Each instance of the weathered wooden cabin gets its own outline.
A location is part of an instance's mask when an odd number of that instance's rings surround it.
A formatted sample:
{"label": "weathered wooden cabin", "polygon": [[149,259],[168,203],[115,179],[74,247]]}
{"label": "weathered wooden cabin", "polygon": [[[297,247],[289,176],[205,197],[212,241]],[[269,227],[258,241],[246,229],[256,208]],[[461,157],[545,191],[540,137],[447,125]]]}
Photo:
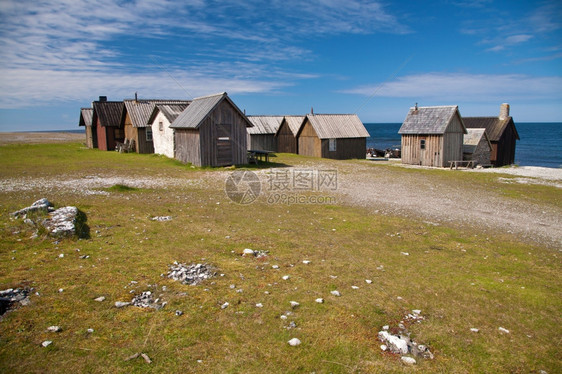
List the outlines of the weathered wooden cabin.
{"label": "weathered wooden cabin", "polygon": [[185,109],[189,104],[186,102],[181,104],[158,104],[154,107],[153,111],[148,120],[148,123],[151,127],[153,137],[154,153],[164,155],[171,158],[175,158],[175,130],[169,127],[173,122]]}
{"label": "weathered wooden cabin", "polygon": [[92,105],[93,109],[92,125],[95,129],[98,143],[98,148],[101,150],[115,150],[116,142],[123,142],[125,137],[124,130],[122,123],[122,119],[124,114],[124,103],[121,101],[107,101],[107,97],[101,95],[99,101],[94,101]]}
{"label": "weathered wooden cabin", "polygon": [[457,106],[419,107],[415,105],[409,112],[399,131],[401,138],[401,153],[402,163],[438,167],[449,167],[449,161],[459,161],[463,159],[463,139],[466,130]]}
{"label": "weathered wooden cabin", "polygon": [[297,134],[304,120],[305,116],[284,116],[282,121],[275,135],[277,143],[277,152],[286,153],[291,153],[298,154],[298,147]]}
{"label": "weathered wooden cabin", "polygon": [[79,122],[79,126],[85,126],[86,143],[87,148],[97,148],[97,132],[92,127],[93,108],[81,108],[80,118]]}
{"label": "weathered wooden cabin", "polygon": [[194,99],[190,104],[176,119],[169,127],[175,129],[175,158],[185,163],[191,163],[196,166],[219,166],[247,164],[247,133],[246,128],[254,126],[228,96],[226,92],[223,93]]}
{"label": "weathered wooden cabin", "polygon": [[269,116],[256,115],[252,116],[247,116],[248,119],[254,126],[247,128],[248,136],[247,143],[248,149],[255,150],[277,151],[277,140],[274,136],[278,130],[283,119],[283,116]]}
{"label": "weathered wooden cabin", "polygon": [[355,158],[364,159],[366,156],[366,140],[369,134],[356,114],[310,114],[305,117],[297,134],[298,150],[298,154],[303,155],[334,159],[350,159]]}
{"label": "weathered wooden cabin", "polygon": [[139,153],[154,153],[154,148],[153,131],[152,126],[147,122],[157,104],[184,104],[190,102],[183,100],[160,100],[148,99],[138,100],[135,96],[135,99],[128,99],[124,100],[125,108],[124,123],[125,139],[129,141],[134,140],[135,151]]}
{"label": "weathered wooden cabin", "polygon": [[467,129],[467,133],[464,135],[463,146],[463,160],[470,160],[474,162],[474,166],[478,165],[485,166],[491,166],[491,158],[492,146],[484,128],[479,129],[475,128],[473,129]]}
{"label": "weathered wooden cabin", "polygon": [[505,103],[500,106],[500,115],[497,117],[463,117],[464,124],[468,128],[485,128],[492,147],[491,158],[491,162],[493,166],[497,167],[514,164],[515,158],[516,141],[520,139],[514,123],[513,119],[510,115],[510,105]]}

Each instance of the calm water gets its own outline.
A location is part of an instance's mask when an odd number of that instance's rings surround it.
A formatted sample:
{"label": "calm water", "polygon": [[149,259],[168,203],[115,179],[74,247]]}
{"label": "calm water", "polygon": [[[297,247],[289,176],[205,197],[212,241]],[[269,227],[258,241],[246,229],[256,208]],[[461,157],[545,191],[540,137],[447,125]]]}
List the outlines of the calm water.
{"label": "calm water", "polygon": [[[516,144],[515,163],[521,166],[538,166],[556,168],[562,168],[562,123],[519,123],[515,122],[516,128],[519,134],[520,139]],[[367,147],[382,149],[390,148],[399,145],[401,140],[398,133],[401,123],[366,123],[365,126],[371,136],[367,141]]]}

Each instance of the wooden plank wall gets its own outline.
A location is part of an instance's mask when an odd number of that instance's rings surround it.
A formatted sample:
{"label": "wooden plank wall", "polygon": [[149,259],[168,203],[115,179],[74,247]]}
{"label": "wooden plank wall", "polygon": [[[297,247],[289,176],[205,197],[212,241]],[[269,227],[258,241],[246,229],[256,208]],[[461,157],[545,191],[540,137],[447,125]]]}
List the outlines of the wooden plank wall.
{"label": "wooden plank wall", "polygon": [[139,153],[146,154],[150,154],[154,153],[154,148],[153,141],[147,141],[146,138],[146,132],[147,128],[145,127],[140,127],[135,129],[137,129],[137,152]]}
{"label": "wooden plank wall", "polygon": [[86,146],[89,148],[94,148],[93,143],[93,135],[92,126],[85,126],[86,142]]}
{"label": "wooden plank wall", "polygon": [[107,146],[107,142],[106,129],[105,127],[101,125],[99,118],[98,118],[96,122],[96,130],[98,141],[98,148],[101,150],[107,151],[108,150]]}
{"label": "wooden plank wall", "polygon": [[322,139],[322,157],[326,158],[343,160],[344,159],[362,159],[366,158],[366,138],[337,138],[336,141],[336,152],[329,152],[329,139]]}
{"label": "wooden plank wall", "polygon": [[196,166],[202,166],[201,160],[200,139],[199,131],[195,129],[175,129],[175,141],[176,145],[175,154],[176,159],[184,163],[190,163]]}
{"label": "wooden plank wall", "polygon": [[254,150],[265,150],[277,152],[278,147],[277,146],[277,140],[273,134],[254,134],[249,136],[250,142],[248,148]]}
{"label": "wooden plank wall", "polygon": [[280,127],[276,138],[277,142],[277,152],[286,153],[298,153],[297,145],[298,143],[296,138],[291,131],[286,121],[283,121]]}
{"label": "wooden plank wall", "polygon": [[505,130],[500,139],[497,143],[496,156],[494,166],[498,167],[508,165],[510,165],[514,163],[516,140],[515,132],[513,126],[508,125]]}
{"label": "wooden plank wall", "polygon": [[[441,154],[442,140],[442,135],[419,135],[415,134],[413,135],[402,135],[402,140],[401,153],[402,163],[408,164],[430,166],[441,166],[442,162]],[[421,140],[425,140],[425,149],[421,149]]]}
{"label": "wooden plank wall", "polygon": [[322,157],[322,142],[318,137],[315,131],[310,123],[307,119],[301,131],[297,140],[298,144],[298,154],[308,156],[318,157]]}

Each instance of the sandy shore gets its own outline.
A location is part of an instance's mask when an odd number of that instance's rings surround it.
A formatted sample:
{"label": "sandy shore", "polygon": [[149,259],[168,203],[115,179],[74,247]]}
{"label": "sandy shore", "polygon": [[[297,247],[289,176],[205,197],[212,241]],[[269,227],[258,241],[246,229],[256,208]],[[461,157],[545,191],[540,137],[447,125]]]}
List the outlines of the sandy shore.
{"label": "sandy shore", "polygon": [[54,143],[79,142],[85,142],[85,134],[64,132],[0,132],[0,145],[15,144],[31,144]]}

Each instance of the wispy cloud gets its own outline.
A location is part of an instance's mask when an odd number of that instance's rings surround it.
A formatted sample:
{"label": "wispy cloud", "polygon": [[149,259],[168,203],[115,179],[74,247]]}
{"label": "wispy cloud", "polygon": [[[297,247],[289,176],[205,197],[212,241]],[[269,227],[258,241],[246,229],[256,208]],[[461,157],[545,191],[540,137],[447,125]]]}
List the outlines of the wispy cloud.
{"label": "wispy cloud", "polygon": [[452,73],[447,74],[441,73],[426,73],[428,74],[411,75],[402,77],[390,82],[359,87],[343,91],[346,93],[372,96],[374,92],[381,97],[408,98],[422,100],[432,100],[447,103],[458,101],[472,102],[501,101],[511,99],[520,99],[535,100],[543,98],[562,100],[562,93],[560,89],[562,85],[562,77],[536,77],[515,74],[499,75]]}
{"label": "wispy cloud", "polygon": [[[351,0],[344,2],[333,0],[314,0],[303,3],[296,0],[275,0],[268,2],[253,0],[233,0],[226,2],[210,2],[199,0],[137,0],[122,2],[110,0],[97,0],[95,5],[86,0],[44,0],[29,2],[2,0],[0,4],[0,108],[11,108],[44,103],[50,98],[59,100],[89,98],[92,92],[131,92],[141,86],[158,96],[162,77],[172,75],[185,83],[194,92],[230,89],[231,92],[271,92],[290,85],[297,80],[312,78],[311,74],[296,74],[279,67],[282,61],[314,59],[312,52],[298,43],[301,39],[325,34],[386,32],[391,33],[405,33],[410,31],[380,3],[363,0]],[[156,41],[157,48],[139,54],[136,48],[149,40]],[[156,58],[166,69],[166,74],[152,62]],[[178,49],[188,51],[187,55],[175,54]]]}

